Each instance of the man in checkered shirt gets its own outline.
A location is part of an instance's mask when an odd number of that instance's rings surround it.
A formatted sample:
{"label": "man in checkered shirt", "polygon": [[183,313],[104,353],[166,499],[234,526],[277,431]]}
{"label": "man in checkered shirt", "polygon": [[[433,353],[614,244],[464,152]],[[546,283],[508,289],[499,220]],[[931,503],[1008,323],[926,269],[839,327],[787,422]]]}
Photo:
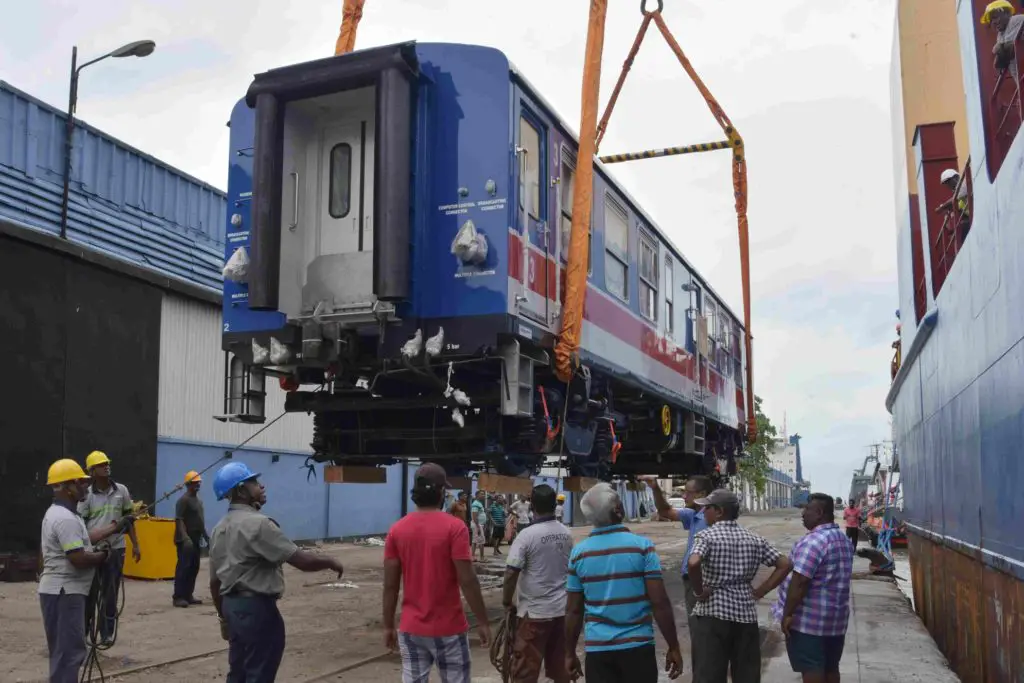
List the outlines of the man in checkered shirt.
{"label": "man in checkered shirt", "polygon": [[832,498],[826,494],[815,493],[810,496],[802,514],[804,526],[810,531],[794,547],[790,556],[795,570],[781,587],[773,613],[780,621],[786,637],[787,649],[793,670],[801,674],[804,683],[836,683],[840,681],[839,664],[843,651],[850,610],[850,589],[853,555],[853,546],[834,520],[835,510]]}
{"label": "man in checkered shirt", "polygon": [[[760,634],[755,603],[780,584],[792,568],[792,563],[766,540],[738,525],[739,500],[732,491],[720,489],[694,502],[704,507],[704,514],[709,528],[697,534],[688,564],[689,574],[697,602],[693,610],[695,648],[700,648],[702,655],[693,679],[694,683],[726,683],[728,674],[738,683],[760,683]],[[774,572],[757,588],[751,584],[761,565],[775,567]]]}

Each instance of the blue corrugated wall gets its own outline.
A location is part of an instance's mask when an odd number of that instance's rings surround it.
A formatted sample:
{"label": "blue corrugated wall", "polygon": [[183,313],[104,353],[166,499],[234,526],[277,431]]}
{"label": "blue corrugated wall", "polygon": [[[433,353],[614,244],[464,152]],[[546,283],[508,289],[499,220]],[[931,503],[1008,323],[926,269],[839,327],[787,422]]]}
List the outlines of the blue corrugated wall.
{"label": "blue corrugated wall", "polygon": [[[388,467],[388,482],[379,485],[327,484],[323,482],[322,465],[314,464],[316,476],[307,478],[306,455],[259,449],[243,449],[234,452],[233,460],[244,462],[263,475],[262,480],[267,488],[268,503],[263,510],[278,522],[289,537],[299,540],[361,536],[385,533],[393,522],[401,516],[401,466]],[[226,449],[221,446],[183,442],[161,438],[158,443],[157,462],[157,492],[166,492],[181,483],[184,473],[191,469],[201,470],[222,456]],[[205,506],[207,525],[210,530],[224,514],[228,503],[215,500],[212,483],[219,465],[206,473],[200,494]],[[180,493],[157,505],[156,514],[163,517],[173,517],[175,503]]]}
{"label": "blue corrugated wall", "polygon": [[[289,537],[298,540],[382,535],[401,517],[402,497],[406,498],[408,511],[415,508],[407,491],[402,491],[401,465],[388,467],[387,484],[327,484],[323,482],[323,465],[314,464],[316,477],[309,476],[305,464],[307,455],[260,449],[235,450],[233,460],[244,462],[261,475],[267,490],[268,503],[263,510],[278,522]],[[192,469],[201,470],[222,457],[227,448],[213,444],[202,444],[162,438],[158,441],[157,460],[157,490],[161,495],[181,483],[184,473]],[[222,462],[205,473],[200,495],[204,503],[208,530],[212,529],[225,512],[228,503],[215,500],[212,486],[215,473]],[[157,505],[155,515],[162,517],[173,517],[175,504],[181,494],[177,493]],[[636,494],[622,489],[622,495],[628,512],[637,510]],[[535,485],[545,483],[562,492],[562,488],[556,477],[534,477]],[[572,524],[572,493],[567,493],[565,524]],[[408,465],[410,483],[416,465]]]}
{"label": "blue corrugated wall", "polygon": [[[219,293],[222,287],[221,268],[227,218],[225,193],[78,121],[75,129],[69,202],[68,239],[130,263]],[[0,80],[0,216],[30,228],[53,234],[59,234],[66,114]]]}

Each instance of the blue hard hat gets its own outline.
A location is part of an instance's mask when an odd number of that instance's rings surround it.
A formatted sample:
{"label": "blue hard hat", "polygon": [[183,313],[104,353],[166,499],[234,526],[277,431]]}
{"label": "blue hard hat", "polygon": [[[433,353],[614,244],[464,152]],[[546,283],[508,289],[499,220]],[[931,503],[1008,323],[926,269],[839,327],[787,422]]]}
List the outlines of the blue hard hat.
{"label": "blue hard hat", "polygon": [[260,476],[260,473],[253,472],[247,465],[241,462],[231,462],[223,466],[216,474],[213,485],[214,491],[218,500],[224,499],[232,489],[244,482]]}

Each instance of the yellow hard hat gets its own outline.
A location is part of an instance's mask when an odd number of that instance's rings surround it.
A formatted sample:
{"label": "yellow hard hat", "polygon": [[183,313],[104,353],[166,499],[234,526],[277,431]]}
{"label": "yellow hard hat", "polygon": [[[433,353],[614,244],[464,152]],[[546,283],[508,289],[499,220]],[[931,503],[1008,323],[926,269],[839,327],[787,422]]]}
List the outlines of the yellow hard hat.
{"label": "yellow hard hat", "polygon": [[557,499],[559,501],[564,501],[566,500],[566,496],[563,494],[558,494]]}
{"label": "yellow hard hat", "polygon": [[70,459],[60,459],[53,463],[49,468],[47,482],[48,485],[55,485],[71,481],[89,478],[78,463]]}
{"label": "yellow hard hat", "polygon": [[1016,10],[1014,6],[1007,0],[995,0],[987,6],[983,15],[981,18],[981,24],[986,25],[990,24],[991,20],[991,15],[995,12],[1001,10],[1005,10],[1010,12],[1010,14],[1015,14]]}
{"label": "yellow hard hat", "polygon": [[187,472],[184,478],[184,483],[197,482],[201,482],[202,478],[198,472],[194,470],[190,470],[192,471]]}
{"label": "yellow hard hat", "polygon": [[110,462],[109,458],[104,452],[98,451],[93,451],[86,457],[86,469],[90,470],[94,467],[104,464],[109,464]]}

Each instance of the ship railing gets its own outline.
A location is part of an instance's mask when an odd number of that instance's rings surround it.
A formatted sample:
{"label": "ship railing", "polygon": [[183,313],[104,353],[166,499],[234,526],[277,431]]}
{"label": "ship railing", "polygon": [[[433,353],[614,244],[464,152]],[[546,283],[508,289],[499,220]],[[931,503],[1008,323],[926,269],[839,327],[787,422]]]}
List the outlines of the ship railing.
{"label": "ship railing", "polygon": [[[953,192],[953,200],[950,208],[946,213],[941,227],[933,241],[932,249],[935,256],[932,277],[934,295],[938,294],[969,232],[973,213],[973,188],[971,176],[971,161],[969,157]],[[962,207],[960,194],[964,193]],[[923,291],[923,282],[920,287]]]}
{"label": "ship railing", "polygon": [[1013,56],[1005,66],[999,69],[991,92],[988,109],[988,124],[990,143],[993,148],[989,150],[989,155],[1000,160],[1005,159],[1015,138],[1024,121],[1024,103],[1022,103],[1022,78],[1024,50],[1020,50],[1024,36],[1024,31],[1018,30],[1013,42]]}

